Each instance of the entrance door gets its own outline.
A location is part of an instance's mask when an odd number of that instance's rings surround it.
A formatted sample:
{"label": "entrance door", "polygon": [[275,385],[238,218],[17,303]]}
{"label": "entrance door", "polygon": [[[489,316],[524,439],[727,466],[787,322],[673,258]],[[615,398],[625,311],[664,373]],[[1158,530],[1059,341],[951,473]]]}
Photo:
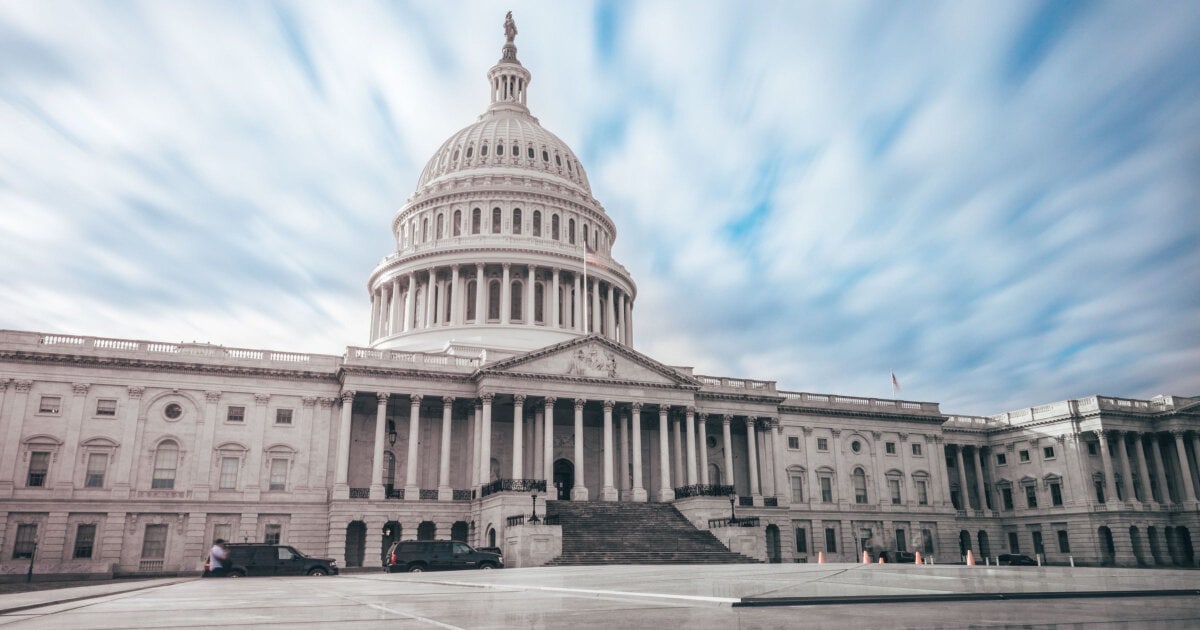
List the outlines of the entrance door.
{"label": "entrance door", "polygon": [[570,500],[571,496],[571,490],[574,484],[574,467],[573,463],[565,459],[559,459],[554,462],[553,478],[554,484],[557,490],[557,500]]}
{"label": "entrance door", "polygon": [[768,563],[781,563],[780,534],[779,530],[776,525],[772,524],[767,526],[766,531],[766,540]]}

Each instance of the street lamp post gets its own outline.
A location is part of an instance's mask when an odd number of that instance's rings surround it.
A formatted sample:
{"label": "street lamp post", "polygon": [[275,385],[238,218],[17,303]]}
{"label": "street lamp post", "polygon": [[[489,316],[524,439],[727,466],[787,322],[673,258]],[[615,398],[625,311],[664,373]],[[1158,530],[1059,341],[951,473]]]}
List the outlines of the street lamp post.
{"label": "street lamp post", "polygon": [[27,573],[26,579],[26,583],[30,583],[32,579],[34,564],[34,560],[36,553],[37,544],[38,543],[34,542],[30,554],[30,561]]}
{"label": "street lamp post", "polygon": [[539,521],[538,517],[536,513],[537,494],[535,491],[532,495],[532,514],[529,520],[529,524],[538,523]]}
{"label": "street lamp post", "polygon": [[731,517],[730,521],[731,525],[736,524],[737,518],[736,520],[735,504],[737,499],[736,495],[730,495],[729,499],[731,508]]}

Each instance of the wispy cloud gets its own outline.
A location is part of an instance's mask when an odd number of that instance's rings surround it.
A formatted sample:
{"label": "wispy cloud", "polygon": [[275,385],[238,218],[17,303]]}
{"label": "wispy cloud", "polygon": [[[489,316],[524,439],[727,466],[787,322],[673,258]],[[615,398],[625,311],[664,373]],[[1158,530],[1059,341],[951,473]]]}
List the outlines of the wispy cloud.
{"label": "wispy cloud", "polygon": [[[514,3],[521,59],[533,73],[530,104],[544,125],[576,148],[620,234],[614,251],[639,282],[636,345],[656,358],[711,373],[778,380],[783,388],[887,397],[894,368],[908,397],[939,401],[951,412],[988,413],[1097,392],[1125,396],[1200,393],[1200,57],[1200,7],[1185,2],[1154,5],[1035,3],[921,5],[693,2]],[[366,342],[366,274],[394,246],[388,228],[429,154],[486,106],[485,72],[498,56],[502,12],[490,3],[68,3],[41,2],[0,5],[0,327],[337,353],[345,345]]]}

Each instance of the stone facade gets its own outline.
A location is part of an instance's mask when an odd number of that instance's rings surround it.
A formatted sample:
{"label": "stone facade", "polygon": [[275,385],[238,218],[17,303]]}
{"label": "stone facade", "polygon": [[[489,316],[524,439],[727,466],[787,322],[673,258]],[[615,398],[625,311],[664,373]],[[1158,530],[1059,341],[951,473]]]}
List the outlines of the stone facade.
{"label": "stone facade", "polygon": [[349,566],[373,566],[392,539],[454,538],[481,545],[511,544],[528,563],[542,562],[554,549],[553,525],[517,525],[515,517],[531,512],[530,496],[570,501],[665,501],[742,553],[778,561],[857,561],[863,550],[918,549],[941,561],[958,561],[962,554],[1037,553],[1050,562],[1193,565],[1192,531],[1200,525],[1200,398],[1121,399],[1095,396],[983,418],[944,415],[938,404],[777,390],[775,382],[693,374],[689,368],[664,365],[633,349],[633,311],[638,291],[630,275],[611,255],[617,228],[595,199],[576,155],[528,113],[526,97],[531,75],[516,58],[515,26],[488,78],[492,102],[479,121],[454,134],[435,154],[391,225],[397,248],[369,275],[370,345],[325,355],[0,330],[0,574],[49,573],[100,575],[199,571],[212,539],[278,540]]}

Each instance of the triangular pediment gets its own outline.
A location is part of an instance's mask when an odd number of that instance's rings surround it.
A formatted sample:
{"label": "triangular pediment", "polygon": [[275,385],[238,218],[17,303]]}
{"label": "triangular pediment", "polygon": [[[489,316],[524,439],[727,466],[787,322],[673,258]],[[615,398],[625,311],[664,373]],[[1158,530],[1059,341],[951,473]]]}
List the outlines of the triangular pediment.
{"label": "triangular pediment", "polygon": [[661,386],[699,388],[700,382],[629,348],[598,335],[592,335],[549,346],[484,367],[479,371],[484,374],[525,375],[580,380],[634,383]]}

